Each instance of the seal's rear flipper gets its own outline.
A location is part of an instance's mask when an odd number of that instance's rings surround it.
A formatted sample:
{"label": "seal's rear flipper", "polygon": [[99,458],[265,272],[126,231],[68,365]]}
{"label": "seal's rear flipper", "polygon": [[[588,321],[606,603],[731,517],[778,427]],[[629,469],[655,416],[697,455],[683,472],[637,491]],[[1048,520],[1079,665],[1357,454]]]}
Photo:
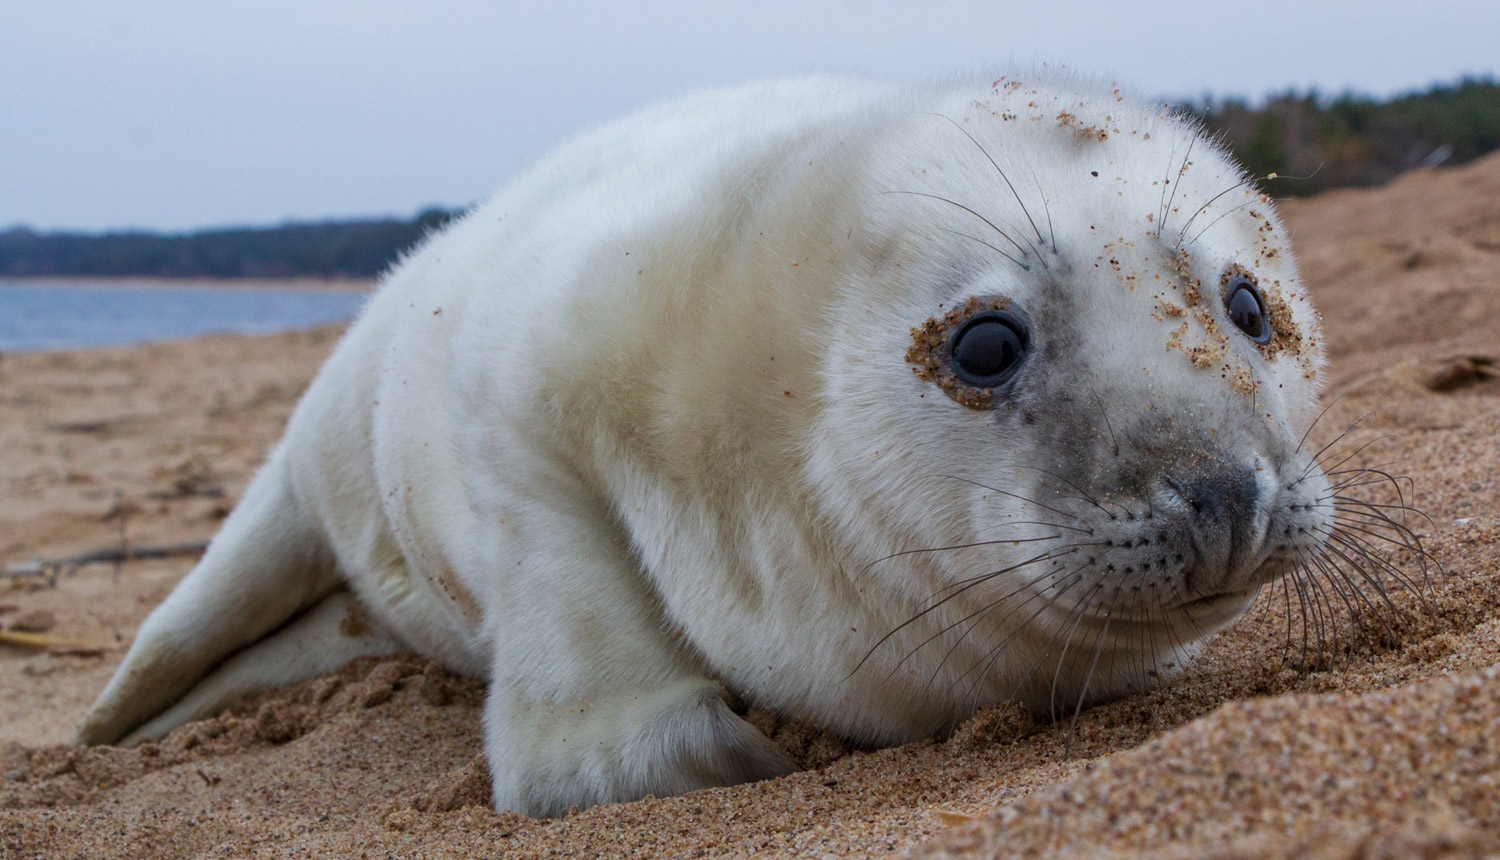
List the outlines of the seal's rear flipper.
{"label": "seal's rear flipper", "polygon": [[208,716],[246,694],[296,682],[333,670],[359,656],[382,656],[406,650],[404,645],[361,611],[355,599],[346,591],[338,591],[269,637],[241,651],[190,690],[180,701],[125,737],[120,745],[127,746],[162,738],[179,725]]}
{"label": "seal's rear flipper", "polygon": [[[252,483],[200,562],[141,626],[123,662],[91,708],[79,730],[77,741],[86,744],[114,743],[180,700],[214,667],[286,624],[288,620],[333,592],[340,582],[321,530],[295,498],[284,448],[278,448]],[[273,680],[282,684],[298,679],[290,666]],[[266,665],[260,676],[273,677],[275,666]]]}

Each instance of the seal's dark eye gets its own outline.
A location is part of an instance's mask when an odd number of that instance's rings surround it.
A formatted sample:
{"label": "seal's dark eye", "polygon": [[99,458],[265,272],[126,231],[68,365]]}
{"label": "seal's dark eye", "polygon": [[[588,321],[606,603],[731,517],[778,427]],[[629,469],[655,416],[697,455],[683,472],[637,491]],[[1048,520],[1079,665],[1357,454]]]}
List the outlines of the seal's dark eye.
{"label": "seal's dark eye", "polygon": [[963,382],[979,388],[992,388],[1007,379],[1019,365],[1027,346],[1025,327],[1018,319],[1004,312],[991,311],[976,315],[965,323],[954,336],[951,347],[952,365],[955,375]]}
{"label": "seal's dark eye", "polygon": [[1248,279],[1237,278],[1230,282],[1226,291],[1226,306],[1231,321],[1252,340],[1260,344],[1268,343],[1272,335],[1272,331],[1263,302],[1254,286]]}

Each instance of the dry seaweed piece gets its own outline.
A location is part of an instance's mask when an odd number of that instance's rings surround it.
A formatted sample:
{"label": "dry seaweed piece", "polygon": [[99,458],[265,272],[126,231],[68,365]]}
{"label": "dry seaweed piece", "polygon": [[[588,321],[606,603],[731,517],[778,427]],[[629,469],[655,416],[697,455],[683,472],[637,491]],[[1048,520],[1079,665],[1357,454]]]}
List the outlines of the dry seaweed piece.
{"label": "dry seaweed piece", "polygon": [[1462,356],[1450,360],[1423,381],[1424,387],[1436,392],[1447,392],[1471,386],[1489,379],[1500,378],[1500,370],[1494,358],[1486,356]]}

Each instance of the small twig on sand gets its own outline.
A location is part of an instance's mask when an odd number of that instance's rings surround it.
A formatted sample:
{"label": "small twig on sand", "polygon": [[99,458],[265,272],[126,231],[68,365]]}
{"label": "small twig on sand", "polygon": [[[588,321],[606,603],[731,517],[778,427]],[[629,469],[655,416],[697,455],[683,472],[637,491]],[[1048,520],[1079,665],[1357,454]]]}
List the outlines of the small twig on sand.
{"label": "small twig on sand", "polygon": [[5,644],[38,649],[45,649],[52,653],[84,655],[100,654],[109,649],[106,646],[64,639],[48,635],[6,630],[0,630],[0,644]]}
{"label": "small twig on sand", "polygon": [[118,511],[119,532],[121,556],[114,564],[113,576],[116,581],[123,572],[124,562],[130,550],[130,544],[126,532],[129,511],[124,502],[124,493],[122,489],[116,488],[114,496],[114,510]]}
{"label": "small twig on sand", "polygon": [[104,548],[56,559],[35,558],[24,562],[7,564],[4,575],[12,577],[25,577],[38,576],[93,564],[122,564],[129,561],[203,555],[208,542],[192,542],[169,545],[139,546],[121,546]]}
{"label": "small twig on sand", "polygon": [[979,820],[979,816],[943,809],[932,809],[927,810],[934,815],[944,826],[953,826],[965,824]]}

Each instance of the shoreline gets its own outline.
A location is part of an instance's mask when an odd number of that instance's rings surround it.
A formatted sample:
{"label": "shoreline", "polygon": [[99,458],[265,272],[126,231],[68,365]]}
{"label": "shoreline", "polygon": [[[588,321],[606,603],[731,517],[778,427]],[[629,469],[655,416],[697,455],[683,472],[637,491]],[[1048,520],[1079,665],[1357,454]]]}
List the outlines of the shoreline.
{"label": "shoreline", "polygon": [[24,276],[20,277],[0,277],[0,289],[19,287],[40,287],[63,288],[90,287],[152,289],[225,289],[324,292],[365,294],[373,291],[376,281],[371,279],[318,278],[314,277],[266,278],[182,278],[139,276]]}

